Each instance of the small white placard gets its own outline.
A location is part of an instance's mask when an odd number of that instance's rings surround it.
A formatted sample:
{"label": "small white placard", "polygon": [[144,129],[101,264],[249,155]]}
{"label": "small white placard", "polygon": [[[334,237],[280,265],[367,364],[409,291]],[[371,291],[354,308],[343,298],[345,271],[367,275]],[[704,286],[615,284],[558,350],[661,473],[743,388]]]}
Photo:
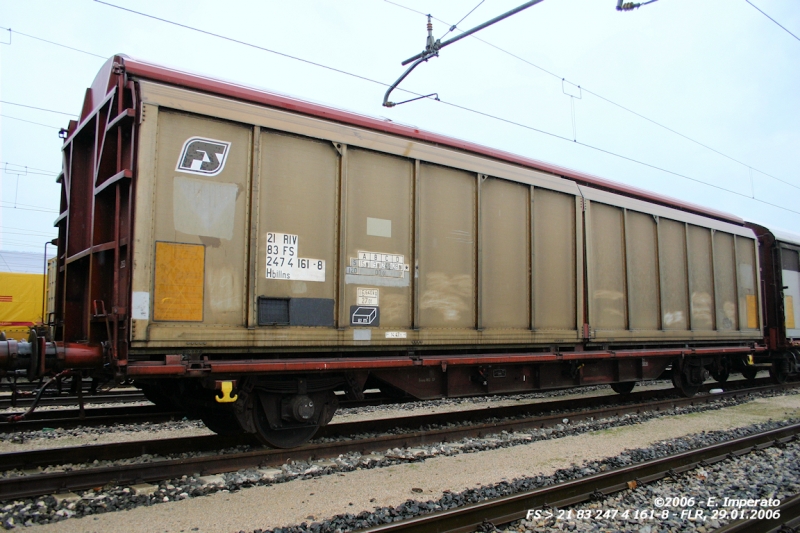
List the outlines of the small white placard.
{"label": "small white placard", "polygon": [[387,331],[385,334],[385,338],[390,339],[405,339],[407,338],[407,334],[406,332],[394,331]]}
{"label": "small white placard", "polygon": [[379,289],[373,288],[365,288],[357,287],[357,300],[356,305],[379,306]]}
{"label": "small white placard", "polygon": [[353,341],[371,341],[371,330],[367,329],[353,329]]}
{"label": "small white placard", "polygon": [[382,219],[367,217],[367,234],[372,236],[385,237],[391,238],[391,220]]}
{"label": "small white placard", "polygon": [[349,257],[349,264],[346,268],[346,274],[352,274],[385,277],[403,278],[405,272],[411,271],[409,265],[404,262],[404,255],[362,251],[357,251],[357,257]]}
{"label": "small white placard", "polygon": [[135,291],[132,293],[131,312],[131,318],[139,320],[149,320],[149,314],[150,296],[149,292],[143,292]]}
{"label": "small white placard", "polygon": [[303,258],[299,258],[299,239],[298,235],[268,232],[266,238],[266,279],[274,279],[308,281],[325,282],[325,260]]}

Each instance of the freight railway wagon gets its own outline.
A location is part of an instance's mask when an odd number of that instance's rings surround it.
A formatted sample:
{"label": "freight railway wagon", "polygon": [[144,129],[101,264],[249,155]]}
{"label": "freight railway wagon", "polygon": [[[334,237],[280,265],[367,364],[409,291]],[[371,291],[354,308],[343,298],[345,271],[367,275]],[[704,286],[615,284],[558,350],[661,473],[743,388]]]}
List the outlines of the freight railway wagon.
{"label": "freight railway wagon", "polygon": [[[758,237],[763,290],[766,296],[764,300],[765,332],[765,342],[769,350],[756,355],[756,363],[769,363],[772,376],[778,381],[784,381],[788,375],[796,374],[799,368],[800,348],[800,235],[790,234],[782,231],[770,230],[757,224],[747,223],[748,227],[752,228]],[[753,372],[753,368],[746,368],[743,372],[748,376]]]}
{"label": "freight railway wagon", "polygon": [[157,403],[176,402],[200,416],[214,431],[249,431],[275,447],[300,445],[334,415],[337,391],[358,399],[369,386],[422,398],[477,395],[609,383],[619,392],[630,391],[636,380],[658,378],[671,364],[673,381],[685,394],[693,394],[710,372],[722,381],[769,348],[763,343],[758,241],[741,219],[532,160],[395,124],[116,56],[107,63],[87,93],[80,121],[69,124],[64,145],[55,322],[51,323],[54,342],[33,334],[31,341],[0,349],[0,367],[26,369],[30,377],[68,368],[133,380]]}

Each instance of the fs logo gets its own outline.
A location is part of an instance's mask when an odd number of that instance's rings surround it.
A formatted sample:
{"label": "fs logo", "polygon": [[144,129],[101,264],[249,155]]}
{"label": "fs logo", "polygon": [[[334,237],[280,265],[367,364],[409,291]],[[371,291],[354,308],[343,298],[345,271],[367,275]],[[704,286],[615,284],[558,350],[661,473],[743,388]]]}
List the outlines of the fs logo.
{"label": "fs logo", "polygon": [[185,141],[181,153],[176,170],[178,171],[210,176],[214,176],[220,173],[223,169],[230,146],[229,142],[196,137],[192,137]]}

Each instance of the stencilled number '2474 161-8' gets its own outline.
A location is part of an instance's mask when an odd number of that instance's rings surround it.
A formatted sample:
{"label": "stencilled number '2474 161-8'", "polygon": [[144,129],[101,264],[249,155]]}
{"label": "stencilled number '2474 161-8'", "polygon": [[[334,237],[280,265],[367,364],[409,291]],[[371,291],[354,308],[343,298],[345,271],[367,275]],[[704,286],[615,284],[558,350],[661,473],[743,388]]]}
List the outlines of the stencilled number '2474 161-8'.
{"label": "stencilled number '2474 161-8'", "polygon": [[299,258],[299,239],[297,235],[270,232],[266,234],[266,278],[280,280],[291,280],[325,282],[325,261],[320,259]]}

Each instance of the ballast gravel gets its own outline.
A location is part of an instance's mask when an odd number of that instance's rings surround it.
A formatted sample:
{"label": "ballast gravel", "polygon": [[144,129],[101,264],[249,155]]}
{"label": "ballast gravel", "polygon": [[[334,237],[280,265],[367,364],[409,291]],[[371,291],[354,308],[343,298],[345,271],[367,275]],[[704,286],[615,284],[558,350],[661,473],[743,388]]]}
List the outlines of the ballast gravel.
{"label": "ballast gravel", "polygon": [[[142,433],[147,433],[151,439],[160,439],[208,435],[213,434],[201,421],[183,419],[168,422],[156,423],[118,424],[110,426],[90,426],[65,429],[55,428],[7,433],[0,433],[0,453],[17,452],[60,447],[135,441],[140,439]],[[466,398],[452,398],[362,407],[340,408],[332,422],[354,422],[379,418],[390,418],[437,412],[447,412],[473,409],[477,406],[496,407],[548,401],[554,398],[569,399],[592,395],[616,395],[607,385],[585,387],[580,389],[569,389],[521,394]],[[671,381],[658,380],[638,383],[635,391],[672,388]],[[733,377],[728,383],[733,383],[739,380]]]}
{"label": "ballast gravel", "polygon": [[[562,411],[563,423],[550,428],[509,433],[503,432],[498,435],[475,439],[466,438],[457,443],[420,447],[409,450],[397,449],[387,451],[384,456],[388,458],[403,461],[445,454],[466,453],[499,447],[515,446],[532,441],[578,434],[614,426],[634,424],[650,419],[673,414],[698,412],[723,408],[750,401],[755,397],[764,397],[783,393],[765,392],[738,398],[720,398],[712,404],[703,404],[680,407],[669,410],[650,412],[576,422],[570,422],[569,411]],[[115,460],[97,460],[89,464],[53,464],[40,471],[45,473],[71,471],[88,468],[120,466],[194,457],[231,454],[252,451],[253,447],[245,445],[214,451],[192,452],[164,455],[146,454],[130,458]],[[383,435],[413,433],[420,429],[427,430],[468,426],[470,422],[452,422],[444,426],[430,425],[419,428],[401,427],[381,432],[314,439],[311,443],[326,443],[350,440],[375,438]],[[30,473],[18,470],[0,471],[0,478],[19,477]],[[184,426],[193,428],[193,420],[176,424],[172,435],[177,436]],[[501,418],[489,418],[482,422],[502,422]],[[302,466],[295,473],[302,475]],[[354,460],[358,461],[360,455],[354,454]],[[240,481],[237,477],[236,482],[248,482],[247,478]],[[164,424],[152,424],[156,427]]]}
{"label": "ballast gravel", "polygon": [[[522,487],[527,478],[564,478],[556,470],[582,472],[570,464],[610,457],[631,446],[650,446],[665,439],[710,429],[741,434],[776,426],[778,422],[762,422],[769,418],[787,418],[800,415],[800,395],[785,395],[751,402],[733,407],[681,416],[668,416],[632,425],[630,417],[614,417],[627,420],[627,425],[614,425],[614,421],[603,421],[605,429],[588,433],[571,434],[572,425],[566,424],[540,436],[541,440],[520,438],[522,434],[504,434],[483,439],[465,439],[459,443],[361,456],[354,454],[325,461],[296,462],[268,472],[249,470],[224,475],[219,486],[209,486],[195,476],[161,483],[153,495],[135,494],[125,488],[83,492],[78,501],[56,503],[52,497],[8,503],[3,510],[2,521],[6,526],[63,521],[45,526],[33,526],[33,530],[60,532],[75,531],[192,531],[252,531],[258,527],[270,528],[322,519],[341,513],[342,509],[352,509],[352,515],[377,507],[396,507],[409,498],[423,502],[409,503],[410,509],[431,510],[428,500],[434,502],[464,491],[476,491],[482,495],[500,494],[505,486]],[[125,513],[106,513],[111,510],[137,508]],[[730,429],[755,423],[760,425],[743,430]],[[78,520],[62,520],[71,516],[85,516]],[[212,494],[205,498],[191,498],[204,494]]]}
{"label": "ballast gravel", "polygon": [[[800,493],[800,443],[793,442],[783,446],[769,448],[682,473],[651,484],[640,485],[599,501],[579,506],[556,510],[543,510],[541,514],[553,515],[540,518],[531,512],[531,520],[519,520],[502,529],[503,533],[525,533],[547,530],[592,531],[612,531],[636,533],[665,533],[679,530],[706,533],[734,521],[751,518],[778,519],[777,506]],[[585,467],[584,471],[599,471],[606,464],[614,468],[615,460],[605,462],[595,462]]]}
{"label": "ballast gravel", "polygon": [[[152,439],[207,435],[213,434],[201,421],[183,419],[168,422],[154,423],[115,424],[111,426],[91,426],[71,428],[52,428],[4,433],[0,433],[0,453],[14,452],[89,444],[102,444],[114,442],[126,442],[140,439],[142,433],[147,433]],[[447,412],[473,409],[477,406],[496,407],[546,401],[552,398],[576,398],[589,395],[616,394],[607,385],[585,387],[577,390],[569,389],[523,394],[466,398],[450,398],[362,407],[340,408],[332,422],[353,422],[378,418],[389,418],[435,412]],[[671,381],[649,381],[640,383],[636,390],[646,390],[656,388],[672,388]]]}
{"label": "ballast gravel", "polygon": [[47,428],[40,430],[9,433],[0,433],[0,453],[16,452],[91,444],[103,444],[141,440],[144,433],[152,439],[185,437],[207,435],[214,434],[200,420],[194,420],[183,419],[174,421],[159,423],[118,424],[111,426],[92,426],[69,428]]}

